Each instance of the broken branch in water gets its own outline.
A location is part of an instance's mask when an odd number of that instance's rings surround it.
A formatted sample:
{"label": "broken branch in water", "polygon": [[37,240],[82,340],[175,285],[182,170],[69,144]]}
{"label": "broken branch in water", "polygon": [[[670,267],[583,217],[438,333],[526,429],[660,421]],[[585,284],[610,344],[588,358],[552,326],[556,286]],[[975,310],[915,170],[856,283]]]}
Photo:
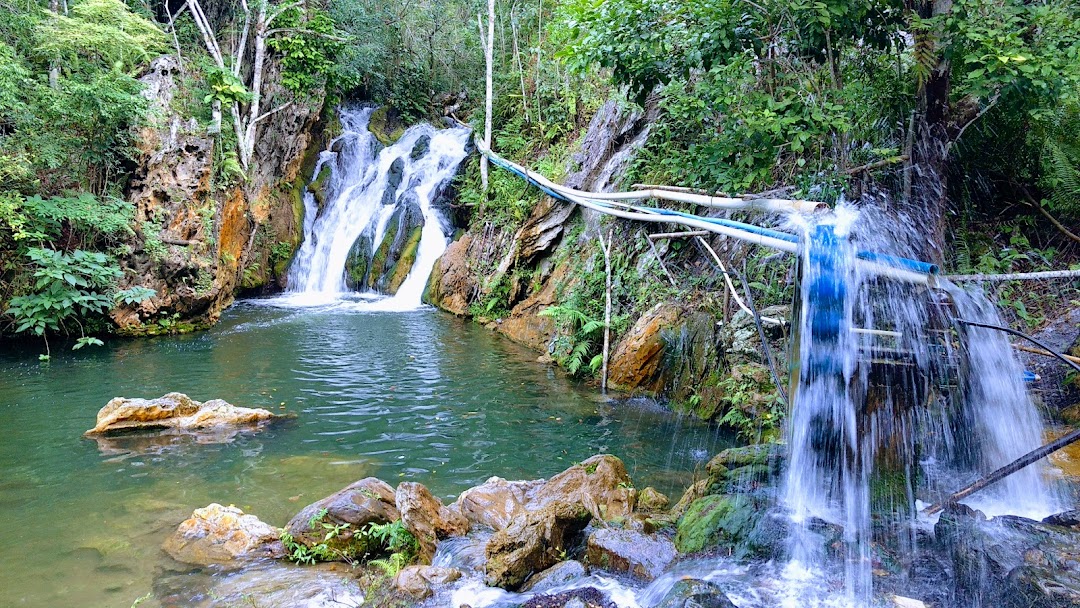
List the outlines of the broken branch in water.
{"label": "broken branch in water", "polygon": [[974,483],[951,495],[943,501],[928,508],[923,511],[926,515],[933,515],[941,511],[947,506],[956,502],[1002,479],[1047,456],[1052,453],[1080,440],[1080,428],[1054,441],[1028,453],[1008,464],[981,478]]}

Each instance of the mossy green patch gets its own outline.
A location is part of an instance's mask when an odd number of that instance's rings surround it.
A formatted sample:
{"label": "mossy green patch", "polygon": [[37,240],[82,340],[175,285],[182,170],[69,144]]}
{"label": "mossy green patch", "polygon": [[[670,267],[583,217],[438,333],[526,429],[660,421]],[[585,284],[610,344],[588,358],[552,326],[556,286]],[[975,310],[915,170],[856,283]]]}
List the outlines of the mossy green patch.
{"label": "mossy green patch", "polygon": [[369,131],[385,146],[392,146],[403,134],[405,129],[393,110],[387,106],[383,106],[372,112],[369,120],[368,127]]}
{"label": "mossy green patch", "polygon": [[398,231],[398,223],[396,213],[387,226],[384,237],[375,251],[371,261],[370,270],[368,277],[368,288],[376,288],[378,282],[385,272],[389,253]]}
{"label": "mossy green patch", "polygon": [[746,544],[758,521],[760,510],[753,500],[744,496],[710,495],[699,499],[693,502],[678,523],[675,541],[676,548],[683,553],[694,553],[722,544],[729,546],[738,554],[745,553],[753,548]]}
{"label": "mossy green patch", "polygon": [[422,235],[422,226],[417,226],[411,231],[399,257],[390,276],[387,289],[390,294],[396,293],[407,277],[416,259],[419,245]]}

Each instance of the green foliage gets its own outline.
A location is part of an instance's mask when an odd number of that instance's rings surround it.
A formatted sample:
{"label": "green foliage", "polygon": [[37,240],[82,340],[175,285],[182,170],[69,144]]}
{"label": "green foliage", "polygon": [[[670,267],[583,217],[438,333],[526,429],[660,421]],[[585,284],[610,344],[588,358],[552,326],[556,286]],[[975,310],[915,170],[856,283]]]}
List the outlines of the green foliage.
{"label": "green foliage", "polygon": [[252,93],[246,88],[241,80],[230,71],[211,65],[207,70],[206,78],[211,91],[203,97],[204,104],[217,101],[223,104],[244,103],[251,101]]}
{"label": "green foliage", "polygon": [[[287,558],[297,563],[313,564],[319,561],[326,561],[363,559],[392,576],[415,559],[420,548],[416,539],[404,526],[400,520],[384,524],[371,523],[357,531],[351,531],[349,523],[335,524],[324,521],[328,513],[325,508],[315,513],[308,521],[309,530],[323,530],[322,540],[312,545],[305,545],[283,529],[280,534]],[[352,539],[342,546],[332,541],[352,532]],[[369,559],[378,552],[387,555],[384,559]],[[366,547],[370,551],[361,555],[356,547]]]}
{"label": "green foliage", "polygon": [[86,61],[107,68],[130,69],[152,58],[154,54],[166,50],[165,35],[153,22],[135,14],[120,0],[82,0],[71,4],[69,15],[47,13],[39,29],[39,52],[51,60],[68,64]]}
{"label": "green foliage", "polygon": [[[554,305],[541,310],[537,315],[552,318],[563,327],[564,333],[555,339],[552,355],[571,375],[576,375],[581,371],[586,358],[593,349],[596,334],[605,327],[603,320],[589,317],[581,311],[566,305]],[[602,361],[599,355],[591,358],[587,369],[595,373]]]}
{"label": "green foliage", "polygon": [[305,95],[321,87],[334,67],[334,58],[344,44],[337,39],[335,24],[328,12],[309,6],[305,10],[295,7],[286,10],[274,23],[275,27],[288,33],[271,38],[268,42],[269,47],[281,54],[282,69],[280,82],[287,89],[297,94]]}
{"label": "green foliage", "polygon": [[26,332],[41,336],[47,331],[61,331],[64,321],[77,315],[86,316],[102,313],[110,308],[112,301],[107,292],[112,283],[120,274],[104,254],[77,250],[70,254],[42,248],[31,248],[25,253],[34,266],[32,292],[12,298],[7,313],[13,315],[16,325],[15,332]]}

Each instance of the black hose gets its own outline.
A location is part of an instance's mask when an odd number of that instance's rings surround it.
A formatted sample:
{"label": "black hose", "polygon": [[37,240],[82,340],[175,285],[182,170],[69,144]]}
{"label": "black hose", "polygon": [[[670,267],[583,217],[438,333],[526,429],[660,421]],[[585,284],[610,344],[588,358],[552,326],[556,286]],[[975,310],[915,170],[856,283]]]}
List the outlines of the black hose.
{"label": "black hose", "polygon": [[1002,331],[1025,339],[1031,342],[1071,367],[1078,372],[1080,372],[1080,364],[1070,360],[1033,337],[1011,328],[993,325],[961,319],[957,319],[957,322],[973,326]]}

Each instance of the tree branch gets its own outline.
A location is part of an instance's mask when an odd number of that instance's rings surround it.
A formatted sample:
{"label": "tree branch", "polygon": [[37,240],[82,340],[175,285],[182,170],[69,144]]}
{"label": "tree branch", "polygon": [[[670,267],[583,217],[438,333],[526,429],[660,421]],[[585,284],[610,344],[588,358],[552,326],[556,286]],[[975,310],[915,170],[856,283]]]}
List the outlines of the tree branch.
{"label": "tree branch", "polygon": [[294,104],[290,101],[259,116],[252,121],[251,125],[254,125],[274,114],[290,107]]}
{"label": "tree branch", "polygon": [[1047,211],[1043,208],[1041,204],[1037,201],[1025,190],[1024,196],[1028,205],[1033,207],[1049,221],[1057,229],[1064,235],[1075,242],[1080,243],[1080,236],[1072,232],[1055,218]]}
{"label": "tree branch", "polygon": [[338,42],[350,42],[350,39],[330,34],[322,33],[303,28],[275,28],[267,31],[265,35],[268,38],[278,34],[303,34],[322,38]]}
{"label": "tree branch", "polygon": [[962,126],[954,137],[952,137],[946,146],[946,156],[955,142],[959,141],[966,129],[980,118],[993,107],[995,106],[1000,97],[1000,89],[994,93],[987,105],[981,109],[969,120]]}

